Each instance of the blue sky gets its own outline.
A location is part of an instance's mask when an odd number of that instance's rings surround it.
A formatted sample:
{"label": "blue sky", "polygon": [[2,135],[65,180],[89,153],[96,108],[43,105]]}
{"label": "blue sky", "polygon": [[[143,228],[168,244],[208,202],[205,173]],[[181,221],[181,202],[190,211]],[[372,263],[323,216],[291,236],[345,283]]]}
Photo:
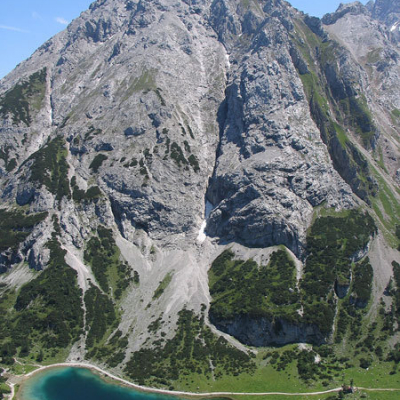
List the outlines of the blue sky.
{"label": "blue sky", "polygon": [[[87,9],[92,1],[90,0],[0,0],[0,79],[8,73],[20,62],[29,57],[38,47],[55,34],[64,29],[71,20],[79,16],[81,12]],[[339,0],[290,0],[289,2],[298,9],[312,15],[321,17],[324,13],[335,11],[341,1]],[[341,0],[345,3],[350,1]],[[365,4],[367,0],[361,2]]]}

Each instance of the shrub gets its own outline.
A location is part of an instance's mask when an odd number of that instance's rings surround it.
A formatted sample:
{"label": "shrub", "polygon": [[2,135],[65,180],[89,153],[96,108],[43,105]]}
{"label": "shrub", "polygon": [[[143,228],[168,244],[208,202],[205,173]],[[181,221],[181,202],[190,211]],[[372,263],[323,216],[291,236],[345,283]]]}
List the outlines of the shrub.
{"label": "shrub", "polygon": [[137,280],[137,284],[139,281],[139,274],[135,271],[131,270],[126,262],[124,263],[118,260],[119,256],[119,251],[112,234],[112,230],[99,226],[97,230],[98,237],[92,237],[88,243],[84,255],[84,260],[91,265],[95,277],[100,287],[104,292],[109,293],[111,283],[110,276],[112,271],[116,271],[117,279],[115,280],[116,286],[114,292],[115,299],[120,299],[123,293],[132,282]]}
{"label": "shrub", "polygon": [[0,115],[5,119],[8,115],[12,115],[14,125],[22,122],[29,127],[32,120],[32,112],[40,108],[42,102],[44,97],[46,84],[45,86],[47,71],[45,67],[42,70],[35,73],[30,76],[27,81],[16,84],[13,88],[6,92],[2,99],[0,101]]}
{"label": "shrub", "polygon": [[91,347],[96,343],[100,342],[103,338],[108,329],[109,329],[116,320],[116,315],[112,301],[95,286],[92,286],[86,291],[84,299],[86,306],[87,313],[86,316],[86,320],[89,327],[86,343],[87,348]]}
{"label": "shrub", "polygon": [[195,172],[199,172],[200,170],[199,164],[198,160],[196,156],[192,154],[193,155],[190,155],[188,159],[189,163],[192,167],[194,171]]}
{"label": "shrub", "polygon": [[364,369],[368,369],[372,363],[371,359],[368,359],[362,358],[359,360],[360,366],[360,367]]}
{"label": "shrub", "polygon": [[[335,303],[329,300],[333,294],[335,282],[350,285],[351,266],[355,254],[366,247],[371,237],[377,229],[372,217],[357,210],[352,210],[342,217],[323,217],[316,220],[307,237],[307,246],[306,250],[308,255],[305,266],[304,275],[301,285],[301,290],[304,301],[304,317],[310,323],[316,323],[322,332],[329,333],[332,327],[335,310]],[[367,297],[368,283],[371,278],[371,271],[366,263],[359,270],[359,282],[356,289],[360,296]],[[339,328],[343,331],[343,327]]]}
{"label": "shrub", "polygon": [[282,317],[292,320],[296,320],[298,315],[296,311],[299,295],[296,286],[296,267],[286,251],[280,250],[273,253],[268,265],[259,267],[253,260],[242,261],[233,259],[233,253],[229,249],[214,260],[209,272],[210,292],[213,298],[210,308],[210,313],[213,318],[220,319],[226,319],[245,314],[255,317]]}
{"label": "shrub", "polygon": [[126,365],[124,372],[130,377],[140,384],[149,384],[154,382],[167,386],[182,375],[187,375],[193,373],[200,374],[211,377],[210,359],[214,367],[213,373],[216,380],[223,375],[237,376],[242,373],[254,371],[255,365],[247,353],[241,351],[230,345],[224,338],[215,336],[204,323],[204,316],[200,317],[196,316],[193,311],[184,309],[179,312],[176,332],[174,337],[166,342],[163,348],[160,343],[153,348],[144,348],[134,353]]}
{"label": "shrub", "polygon": [[97,186],[93,186],[89,188],[86,192],[84,190],[77,188],[79,187],[74,186],[73,189],[73,198],[76,202],[87,201],[91,201],[100,198],[102,195],[100,188]]}
{"label": "shrub", "polygon": [[153,298],[153,300],[155,300],[159,298],[163,293],[170,283],[172,281],[173,273],[169,272],[163,279],[159,284],[159,285],[154,293]]}
{"label": "shrub", "polygon": [[21,242],[23,242],[32,231],[34,227],[41,222],[48,216],[47,212],[36,214],[24,214],[20,211],[8,211],[4,209],[0,209],[0,252],[1,252],[9,248],[16,250]]}
{"label": "shrub", "polygon": [[361,307],[365,307],[369,301],[371,296],[373,276],[373,270],[368,258],[366,259],[356,265],[354,271],[354,279],[352,296],[356,299],[356,304]]}
{"label": "shrub", "polygon": [[14,314],[13,320],[14,332],[12,339],[14,344],[21,347],[22,356],[28,355],[33,343],[39,343],[46,347],[63,349],[79,338],[83,324],[83,311],[81,307],[81,292],[77,284],[77,273],[67,265],[64,259],[66,252],[62,249],[57,241],[53,240],[47,244],[50,250],[50,259],[49,266],[37,277],[28,283],[22,286],[13,308],[19,313]]}
{"label": "shrub", "polygon": [[49,142],[39,150],[30,156],[27,161],[34,160],[30,168],[31,172],[30,181],[43,185],[52,193],[56,195],[56,199],[60,201],[63,196],[71,197],[68,178],[68,164],[66,160],[67,151],[64,146],[65,144],[63,137],[57,137]]}
{"label": "shrub", "polygon": [[93,170],[94,173],[97,173],[99,169],[102,165],[104,161],[108,159],[108,158],[106,155],[102,154],[97,154],[94,158],[89,166],[89,168]]}
{"label": "shrub", "polygon": [[183,152],[180,146],[175,142],[174,141],[171,145],[171,157],[178,166],[179,167],[183,166],[188,164],[188,162],[184,156]]}

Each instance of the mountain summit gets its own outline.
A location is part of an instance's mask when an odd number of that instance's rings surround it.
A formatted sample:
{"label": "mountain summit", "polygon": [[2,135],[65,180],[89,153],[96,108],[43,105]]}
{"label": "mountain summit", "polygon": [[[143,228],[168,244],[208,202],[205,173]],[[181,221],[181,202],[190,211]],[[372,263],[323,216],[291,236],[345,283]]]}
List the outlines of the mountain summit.
{"label": "mountain summit", "polygon": [[[99,0],[0,82],[0,183],[1,187],[0,294],[13,307],[0,317],[3,333],[0,344],[7,347],[4,357],[40,353],[42,359],[90,360],[114,369],[142,384],[163,386],[183,383],[180,370],[198,370],[218,381],[218,372],[237,374],[258,368],[243,346],[280,346],[296,342],[333,346],[347,340],[356,321],[367,330],[367,307],[381,325],[380,300],[390,280],[394,294],[400,292],[400,282],[391,280],[398,261],[399,194],[400,58],[398,31],[399,2],[351,3],[320,20],[303,14],[282,0],[246,1]],[[400,307],[394,295],[385,304],[395,308],[391,329],[397,327]],[[365,331],[360,329],[355,339],[362,340]]]}

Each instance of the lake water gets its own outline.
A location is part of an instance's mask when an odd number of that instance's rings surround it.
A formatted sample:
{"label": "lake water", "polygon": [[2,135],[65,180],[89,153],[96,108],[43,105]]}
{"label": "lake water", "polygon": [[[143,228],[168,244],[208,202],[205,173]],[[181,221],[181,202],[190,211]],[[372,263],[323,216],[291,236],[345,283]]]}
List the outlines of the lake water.
{"label": "lake water", "polygon": [[178,399],[175,397],[170,397],[162,395],[142,392],[129,388],[106,382],[86,368],[62,367],[42,371],[34,375],[27,380],[21,388],[20,395],[22,400],[134,400],[165,400]]}

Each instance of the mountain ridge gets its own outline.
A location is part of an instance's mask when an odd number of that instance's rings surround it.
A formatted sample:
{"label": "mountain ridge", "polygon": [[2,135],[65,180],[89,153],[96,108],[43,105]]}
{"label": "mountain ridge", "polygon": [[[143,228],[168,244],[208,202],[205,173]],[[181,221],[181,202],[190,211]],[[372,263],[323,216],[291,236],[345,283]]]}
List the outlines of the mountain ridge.
{"label": "mountain ridge", "polygon": [[[123,373],[137,381],[159,385],[179,381],[179,369],[202,369],[210,375],[208,359],[216,359],[234,374],[242,368],[230,360],[242,358],[245,372],[256,368],[235,339],[222,340],[216,327],[251,346],[306,342],[333,345],[348,337],[357,319],[364,321],[367,308],[382,316],[393,305],[392,338],[396,341],[397,313],[395,295],[387,297],[381,315],[377,311],[398,259],[399,191],[399,98],[396,92],[400,56],[392,21],[397,9],[381,1],[365,6],[355,2],[320,20],[306,16],[283,1],[241,2],[220,0],[195,2],[99,0],[0,82],[1,145],[0,174],[2,213],[18,225],[0,225],[5,237],[13,237],[13,243],[1,246],[2,297],[14,302],[2,339],[2,346],[36,352],[45,343],[53,343],[44,358],[91,359]],[[42,329],[51,312],[38,324],[32,316],[40,316],[41,297],[50,304],[64,301],[46,285],[47,279],[59,282],[63,273],[70,275],[71,290],[81,290],[80,306],[69,310],[82,323],[64,325],[56,318],[49,334]],[[6,334],[22,324],[28,342],[19,336],[12,342]],[[282,298],[268,281],[282,286]],[[391,15],[383,27],[377,16]],[[245,284],[232,287],[240,275]],[[232,257],[220,258],[230,249]],[[39,271],[36,278],[27,267]],[[391,346],[381,343],[389,354]],[[377,252],[385,256],[378,263]],[[189,344],[178,341],[186,336]],[[183,354],[175,360],[172,353]]]}

